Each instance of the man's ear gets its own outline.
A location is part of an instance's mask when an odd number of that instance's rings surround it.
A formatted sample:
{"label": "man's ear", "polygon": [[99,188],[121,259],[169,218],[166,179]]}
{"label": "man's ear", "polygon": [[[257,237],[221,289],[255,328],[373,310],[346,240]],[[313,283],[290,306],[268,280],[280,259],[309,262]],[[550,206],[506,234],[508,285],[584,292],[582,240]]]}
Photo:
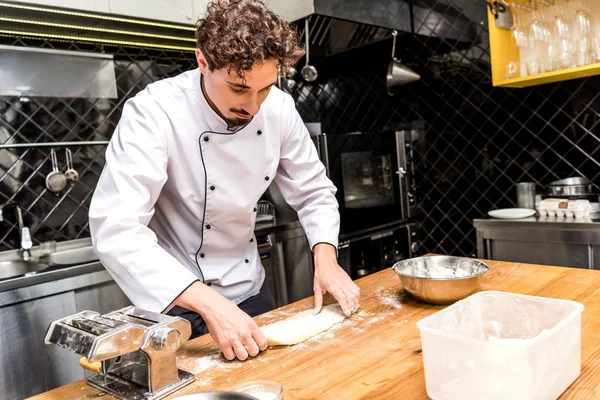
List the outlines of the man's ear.
{"label": "man's ear", "polygon": [[197,48],[195,51],[196,58],[198,66],[200,69],[201,73],[206,74],[208,71],[208,63],[204,55],[201,50]]}

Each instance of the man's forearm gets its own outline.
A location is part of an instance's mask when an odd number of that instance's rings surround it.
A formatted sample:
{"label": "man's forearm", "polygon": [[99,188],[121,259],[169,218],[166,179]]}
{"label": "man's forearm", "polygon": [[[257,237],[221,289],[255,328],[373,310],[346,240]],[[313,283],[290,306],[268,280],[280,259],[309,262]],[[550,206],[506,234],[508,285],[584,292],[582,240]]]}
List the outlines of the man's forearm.
{"label": "man's forearm", "polygon": [[332,258],[337,260],[337,257],[336,248],[333,244],[321,242],[321,243],[316,244],[313,248],[313,252],[315,256],[315,257],[319,258],[332,257]]}
{"label": "man's forearm", "polygon": [[197,280],[184,291],[174,300],[173,304],[196,312],[204,317],[209,308],[210,298],[214,298],[215,295],[220,295],[218,292]]}

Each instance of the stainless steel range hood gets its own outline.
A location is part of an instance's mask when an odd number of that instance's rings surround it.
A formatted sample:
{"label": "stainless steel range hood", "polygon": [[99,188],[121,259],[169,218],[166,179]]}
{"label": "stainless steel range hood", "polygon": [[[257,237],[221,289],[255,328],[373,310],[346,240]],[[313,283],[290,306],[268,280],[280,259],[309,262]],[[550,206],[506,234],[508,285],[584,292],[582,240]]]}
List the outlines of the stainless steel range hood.
{"label": "stainless steel range hood", "polygon": [[[311,25],[311,51],[318,55],[328,56],[386,39],[390,39],[392,30],[405,33],[437,38],[447,41],[462,42],[468,46],[477,40],[477,31],[475,23],[462,14],[460,10],[449,4],[444,4],[438,0],[415,0],[411,2],[401,0],[269,0],[269,7],[289,21],[299,21],[308,17]],[[298,26],[302,34],[303,23]]]}

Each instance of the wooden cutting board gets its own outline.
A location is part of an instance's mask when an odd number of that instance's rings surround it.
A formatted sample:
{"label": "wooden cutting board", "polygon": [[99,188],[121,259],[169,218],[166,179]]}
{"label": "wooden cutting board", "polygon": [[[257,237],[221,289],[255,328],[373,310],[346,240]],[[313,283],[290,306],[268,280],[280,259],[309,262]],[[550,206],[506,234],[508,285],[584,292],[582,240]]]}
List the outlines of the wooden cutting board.
{"label": "wooden cutting board", "polygon": [[[285,399],[399,399],[408,400],[427,399],[419,333],[415,322],[443,308],[422,303],[404,292],[395,273],[390,268],[356,281],[361,288],[361,308],[359,313],[328,331],[299,345],[267,350],[251,360],[227,362],[220,355],[209,334],[186,343],[177,356],[179,368],[195,373],[196,381],[169,398],[197,392],[230,390],[243,383],[253,380],[275,380],[283,386]],[[582,317],[582,374],[560,399],[600,399],[600,271],[489,261],[485,261],[491,268],[484,278],[481,290],[496,290],[572,300],[583,303],[586,308]],[[35,397],[36,400],[65,399],[108,399],[113,397],[104,395],[81,380]],[[285,318],[312,306],[312,297],[287,306],[256,318],[260,325]]]}

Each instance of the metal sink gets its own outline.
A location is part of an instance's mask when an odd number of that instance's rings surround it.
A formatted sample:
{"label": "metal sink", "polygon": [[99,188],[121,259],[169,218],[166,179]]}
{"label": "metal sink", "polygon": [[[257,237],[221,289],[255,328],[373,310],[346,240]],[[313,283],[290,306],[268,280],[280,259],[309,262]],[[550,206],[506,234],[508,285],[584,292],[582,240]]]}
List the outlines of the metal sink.
{"label": "metal sink", "polygon": [[0,280],[7,279],[13,277],[21,276],[25,275],[34,274],[50,267],[46,264],[33,261],[15,260],[11,260],[9,261],[4,261],[0,262]]}
{"label": "metal sink", "polygon": [[38,261],[54,266],[64,266],[79,265],[99,260],[96,255],[92,246],[83,247],[74,249],[58,251],[53,252],[40,257]]}

